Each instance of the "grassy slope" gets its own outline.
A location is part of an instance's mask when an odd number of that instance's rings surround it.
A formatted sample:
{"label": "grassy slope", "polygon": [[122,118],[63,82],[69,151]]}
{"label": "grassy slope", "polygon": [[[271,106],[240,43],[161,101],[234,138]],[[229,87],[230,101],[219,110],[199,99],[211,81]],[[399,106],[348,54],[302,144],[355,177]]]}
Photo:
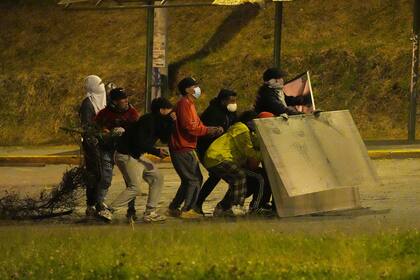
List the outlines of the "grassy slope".
{"label": "grassy slope", "polygon": [[0,247],[2,254],[2,260],[0,266],[0,278],[5,279],[419,279],[420,248],[420,237],[418,232],[375,234],[371,235],[319,234],[314,235],[301,233],[283,234],[276,223],[256,222],[243,222],[241,223],[203,224],[185,223],[177,227],[167,225],[137,226],[132,230],[129,226],[103,226],[77,227],[60,226],[40,227],[36,226],[6,227],[0,228]]}
{"label": "grassy slope", "polygon": [[[14,4],[1,4],[0,34],[0,144],[33,144],[72,141],[58,131],[59,126],[77,124],[76,108],[83,97],[83,77],[95,72],[106,80],[113,80],[132,91],[134,104],[141,109],[144,80],[145,12],[141,10],[104,12],[64,12],[50,1],[32,4],[37,1],[10,1]],[[302,0],[285,4],[285,19],[283,37],[283,68],[293,76],[307,69],[312,71],[312,79],[318,107],[327,110],[350,109],[364,138],[405,138],[407,102],[411,54],[410,50],[411,0],[396,1],[366,0],[338,1]],[[171,10],[169,45],[169,58],[176,66],[178,73],[175,78],[192,73],[201,80],[205,94],[198,107],[202,110],[208,101],[222,87],[231,87],[241,94],[240,109],[250,107],[263,70],[271,64],[273,37],[273,7],[270,3],[264,11],[253,8],[186,8]]]}

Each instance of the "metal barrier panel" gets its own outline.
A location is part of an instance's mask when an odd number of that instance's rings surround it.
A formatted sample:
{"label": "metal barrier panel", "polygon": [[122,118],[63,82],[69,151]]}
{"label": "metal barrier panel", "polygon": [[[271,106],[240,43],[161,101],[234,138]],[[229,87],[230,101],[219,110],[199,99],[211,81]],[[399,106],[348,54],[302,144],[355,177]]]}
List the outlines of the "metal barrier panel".
{"label": "metal barrier panel", "polygon": [[349,112],[345,111],[324,112],[318,117],[307,115],[291,116],[287,121],[280,117],[255,120],[256,128],[260,143],[265,167],[268,174],[279,216],[292,216],[336,210],[356,208],[360,207],[358,188],[367,185],[378,185],[379,181],[377,173],[369,157],[365,146]]}

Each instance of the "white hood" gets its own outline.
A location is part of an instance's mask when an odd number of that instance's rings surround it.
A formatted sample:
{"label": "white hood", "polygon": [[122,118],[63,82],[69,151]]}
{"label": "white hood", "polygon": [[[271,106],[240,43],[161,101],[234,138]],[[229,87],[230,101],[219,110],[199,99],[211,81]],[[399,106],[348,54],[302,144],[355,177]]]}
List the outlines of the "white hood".
{"label": "white hood", "polygon": [[102,81],[98,76],[94,75],[90,75],[86,77],[85,82],[85,87],[87,94],[86,96],[88,97],[92,104],[96,113],[99,113],[98,112],[106,107],[106,92],[105,87]]}

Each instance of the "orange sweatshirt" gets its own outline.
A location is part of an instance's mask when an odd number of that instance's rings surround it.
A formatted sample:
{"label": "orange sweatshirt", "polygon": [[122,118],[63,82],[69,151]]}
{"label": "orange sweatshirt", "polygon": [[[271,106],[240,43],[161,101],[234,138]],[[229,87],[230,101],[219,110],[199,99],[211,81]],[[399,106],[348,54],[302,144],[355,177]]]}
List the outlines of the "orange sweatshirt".
{"label": "orange sweatshirt", "polygon": [[201,121],[196,111],[195,104],[186,97],[182,97],[178,102],[175,110],[177,118],[175,129],[172,133],[171,138],[169,142],[169,147],[171,151],[190,151],[196,149],[197,141],[198,137],[206,135],[208,133],[208,129]]}

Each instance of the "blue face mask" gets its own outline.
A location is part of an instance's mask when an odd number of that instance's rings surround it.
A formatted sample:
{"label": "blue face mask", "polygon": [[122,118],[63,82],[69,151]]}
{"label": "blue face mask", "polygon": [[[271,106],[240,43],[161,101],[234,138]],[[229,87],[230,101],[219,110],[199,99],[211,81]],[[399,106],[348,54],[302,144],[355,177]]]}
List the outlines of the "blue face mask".
{"label": "blue face mask", "polygon": [[201,91],[200,87],[195,87],[194,89],[194,93],[192,94],[196,100],[197,99],[201,96]]}

